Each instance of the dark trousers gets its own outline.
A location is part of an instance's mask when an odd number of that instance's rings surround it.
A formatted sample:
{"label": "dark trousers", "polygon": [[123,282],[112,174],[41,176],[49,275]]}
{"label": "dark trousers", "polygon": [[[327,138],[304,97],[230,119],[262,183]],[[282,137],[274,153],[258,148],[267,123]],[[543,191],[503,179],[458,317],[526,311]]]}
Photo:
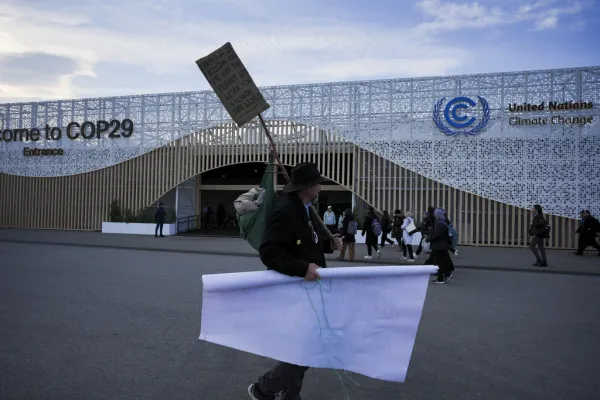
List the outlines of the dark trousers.
{"label": "dark trousers", "polygon": [[393,240],[389,239],[388,238],[388,232],[382,232],[380,247],[384,247],[386,242],[390,244],[394,244]]}
{"label": "dark trousers", "polygon": [[442,250],[432,250],[431,252],[433,259],[433,263],[438,266],[437,281],[444,281],[446,277],[450,275],[454,270],[454,266],[451,259],[447,249]]}
{"label": "dark trousers", "polygon": [[281,392],[281,396],[278,400],[301,400],[300,394],[305,373],[309,368],[283,362],[278,362],[273,369],[272,369],[258,379],[255,386],[265,400],[275,399],[275,395]]}
{"label": "dark trousers", "polygon": [[530,246],[529,246],[532,252],[538,261],[544,262],[548,261],[546,259],[546,254],[544,244],[544,238],[541,238],[537,236],[533,235],[530,239]]}
{"label": "dark trousers", "polygon": [[335,225],[326,225],[327,228],[332,235],[335,235],[337,232],[337,225],[333,224]]}
{"label": "dark trousers", "polygon": [[578,244],[578,248],[577,252],[579,253],[583,253],[588,246],[594,247],[594,248],[600,252],[600,246],[596,240],[596,238],[585,235],[580,235]]}
{"label": "dark trousers", "polygon": [[160,222],[158,222],[156,223],[155,232],[155,236],[158,236],[158,232],[160,228],[160,236],[163,236],[163,227],[164,223]]}
{"label": "dark trousers", "polygon": [[418,246],[416,250],[416,255],[420,255],[420,254],[422,251],[422,244],[426,236],[423,233],[422,236]]}
{"label": "dark trousers", "polygon": [[409,254],[411,260],[412,259],[414,258],[413,253],[413,249],[412,245],[406,245],[403,241],[402,246],[403,252],[403,256],[406,257],[407,253],[407,249]]}
{"label": "dark trousers", "polygon": [[375,243],[375,245],[367,244],[367,251],[369,256],[372,256],[372,250],[374,247],[375,251],[378,251],[378,247]]}

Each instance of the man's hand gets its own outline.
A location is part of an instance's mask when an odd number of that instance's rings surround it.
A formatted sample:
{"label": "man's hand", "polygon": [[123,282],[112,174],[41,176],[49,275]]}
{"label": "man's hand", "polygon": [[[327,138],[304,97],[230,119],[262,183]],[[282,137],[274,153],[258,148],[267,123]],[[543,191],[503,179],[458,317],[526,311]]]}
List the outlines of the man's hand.
{"label": "man's hand", "polygon": [[319,268],[316,264],[312,263],[310,263],[306,274],[304,278],[305,280],[312,281],[316,280],[320,278],[320,276],[317,271],[317,268]]}
{"label": "man's hand", "polygon": [[339,234],[337,234],[332,237],[334,248],[337,251],[341,251],[343,244],[342,240]]}

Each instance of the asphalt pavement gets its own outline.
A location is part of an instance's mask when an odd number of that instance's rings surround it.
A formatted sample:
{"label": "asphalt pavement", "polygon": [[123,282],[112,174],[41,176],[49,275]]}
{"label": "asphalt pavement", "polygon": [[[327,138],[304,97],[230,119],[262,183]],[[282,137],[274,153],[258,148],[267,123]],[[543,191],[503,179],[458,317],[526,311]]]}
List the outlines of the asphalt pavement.
{"label": "asphalt pavement", "polygon": [[[0,245],[4,244],[9,245],[17,243],[32,244],[49,244],[56,246],[121,249],[177,253],[250,257],[256,258],[258,254],[246,241],[240,238],[206,237],[178,235],[157,239],[150,235],[105,234],[98,232],[21,229],[0,229]],[[458,245],[459,255],[452,258],[455,265],[459,268],[486,269],[548,273],[589,275],[600,276],[600,258],[592,247],[582,256],[575,256],[572,250],[547,250],[548,268],[531,267],[536,260],[528,248],[479,247]],[[356,263],[346,265],[395,264],[413,265],[401,260],[401,253],[388,245],[381,250],[381,257],[370,260],[362,259],[367,253],[366,244],[356,243]],[[428,255],[422,254],[414,264],[424,263]],[[326,256],[329,261],[334,261],[339,252]]]}
{"label": "asphalt pavement", "polygon": [[[203,400],[246,399],[246,386],[273,364],[272,360],[198,340],[200,326],[203,274],[264,269],[258,258],[183,252],[47,244],[0,241],[0,399],[20,399]],[[600,345],[600,322],[598,310],[600,277],[461,269],[448,285],[430,285],[406,383],[402,384],[384,382],[349,373],[359,386],[342,374],[351,400],[445,399],[528,400],[542,399],[597,400],[600,392]],[[303,400],[344,399],[340,382],[333,371],[322,369],[308,371],[304,385]],[[331,262],[332,267],[349,264]]]}

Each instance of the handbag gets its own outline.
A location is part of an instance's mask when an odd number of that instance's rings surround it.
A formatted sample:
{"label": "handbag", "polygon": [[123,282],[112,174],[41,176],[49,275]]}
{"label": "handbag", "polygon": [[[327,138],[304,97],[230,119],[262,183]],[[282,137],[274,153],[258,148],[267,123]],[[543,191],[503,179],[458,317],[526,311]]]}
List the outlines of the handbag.
{"label": "handbag", "polygon": [[409,235],[413,235],[414,233],[418,232],[418,230],[415,225],[414,222],[411,221],[407,227],[405,228],[407,232]]}

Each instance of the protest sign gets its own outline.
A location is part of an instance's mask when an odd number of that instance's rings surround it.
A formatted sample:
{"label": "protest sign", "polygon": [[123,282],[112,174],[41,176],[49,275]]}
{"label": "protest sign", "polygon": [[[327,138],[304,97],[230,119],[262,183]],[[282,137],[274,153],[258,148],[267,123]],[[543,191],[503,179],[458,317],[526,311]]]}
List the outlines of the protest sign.
{"label": "protest sign", "polygon": [[234,121],[240,127],[259,115],[270,107],[264,98],[229,41],[224,45],[207,56],[197,60],[196,63]]}

